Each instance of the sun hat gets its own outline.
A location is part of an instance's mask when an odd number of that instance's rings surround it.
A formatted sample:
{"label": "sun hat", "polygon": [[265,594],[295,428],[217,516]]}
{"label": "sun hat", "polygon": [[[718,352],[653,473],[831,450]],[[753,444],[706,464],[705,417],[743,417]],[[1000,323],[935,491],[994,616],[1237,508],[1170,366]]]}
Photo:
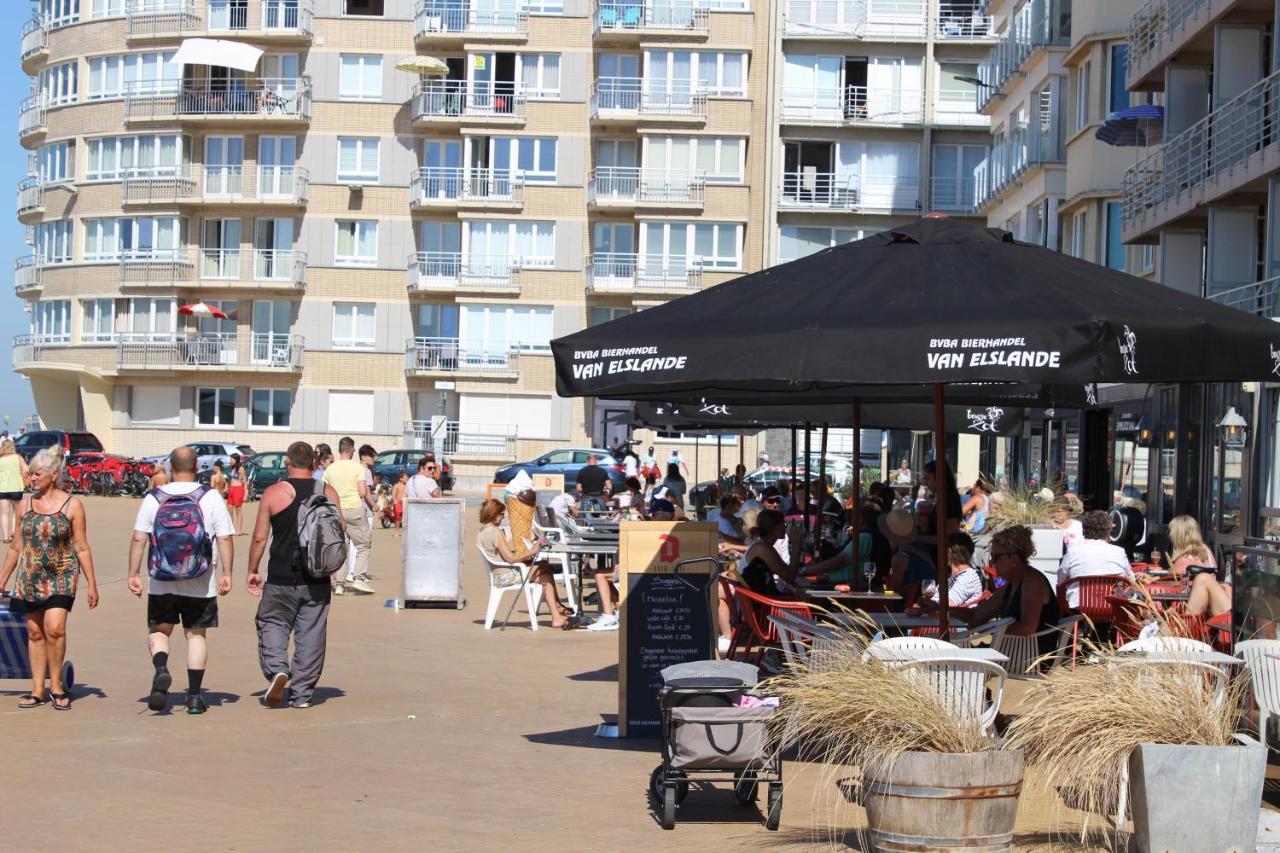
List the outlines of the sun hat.
{"label": "sun hat", "polygon": [[915,520],[906,510],[894,510],[880,516],[877,520],[877,525],[882,533],[891,540],[901,542],[908,542],[915,539]]}

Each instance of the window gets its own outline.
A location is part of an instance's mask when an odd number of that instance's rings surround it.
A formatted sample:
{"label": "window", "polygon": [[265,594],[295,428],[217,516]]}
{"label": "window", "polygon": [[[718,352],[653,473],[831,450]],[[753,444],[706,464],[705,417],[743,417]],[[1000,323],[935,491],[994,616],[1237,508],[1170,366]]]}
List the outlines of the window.
{"label": "window", "polygon": [[81,331],[81,343],[106,343],[115,341],[115,303],[113,299],[105,298],[103,299],[90,299],[82,301],[83,311],[83,321]]}
{"label": "window", "polygon": [[158,217],[128,217],[85,220],[86,237],[84,260],[89,261],[113,261],[125,257],[144,259],[164,259],[176,256],[180,248],[183,222],[177,217],[162,216]]}
{"label": "window", "polygon": [[332,342],[334,348],[351,349],[372,349],[375,344],[375,303],[334,302]]}
{"label": "window", "polygon": [[71,300],[64,300],[51,300],[38,302],[34,307],[31,321],[33,335],[45,343],[70,343],[70,323]]}
{"label": "window", "polygon": [[384,15],[384,0],[345,0],[344,5],[344,14],[356,16],[375,16],[379,17]]}
{"label": "window", "polygon": [[743,179],[745,159],[746,139],[737,137],[683,136],[645,136],[642,162],[645,170],[676,173],[693,172],[710,183],[740,183]]}
{"label": "window", "polygon": [[419,306],[416,331],[419,337],[434,338],[457,339],[459,332],[459,307],[454,305],[446,305],[426,303]]}
{"label": "window", "polygon": [[1085,259],[1087,226],[1087,211],[1079,211],[1072,216],[1071,255],[1076,258]]}
{"label": "window", "polygon": [[745,96],[747,59],[745,53],[699,52],[697,56],[697,76],[701,91],[709,95],[730,97]]}
{"label": "window", "polygon": [[96,57],[89,60],[90,73],[88,98],[92,100],[122,97],[127,94],[137,92],[175,91],[181,75],[180,68],[171,62],[174,52],[162,52],[136,53]]}
{"label": "window", "polygon": [[382,74],[381,59],[380,55],[342,54],[339,95],[340,100],[380,100],[382,93]]}
{"label": "window", "polygon": [[530,99],[557,99],[560,95],[560,53],[533,53],[520,55],[520,77],[519,82],[522,87],[521,91]]}
{"label": "window", "polygon": [[375,266],[378,258],[378,222],[371,220],[339,220],[335,222],[336,230],[335,264],[344,265]]}
{"label": "window", "polygon": [[521,10],[527,12],[532,15],[558,15],[563,14],[563,0],[523,0],[520,4]]}
{"label": "window", "polygon": [[329,393],[329,416],[328,421],[329,433],[352,433],[359,434],[374,432],[374,396],[372,391],[331,391]]}
{"label": "window", "polygon": [[136,336],[162,340],[172,339],[176,329],[175,301],[170,298],[131,298],[129,302],[129,313],[127,319],[128,332]]}
{"label": "window", "polygon": [[524,351],[549,352],[552,333],[552,308],[544,306],[469,303],[460,306],[460,338],[467,347],[475,350],[480,344],[496,353],[505,353],[511,349]]}
{"label": "window", "polygon": [[76,100],[78,92],[78,63],[73,61],[45,68],[40,73],[38,79],[38,90],[44,98],[45,105],[49,107],[72,103]]}
{"label": "window", "polygon": [[88,140],[89,153],[86,181],[109,181],[120,180],[127,176],[176,176],[186,159],[183,154],[183,137],[177,134],[145,135],[97,138]]}
{"label": "window", "polygon": [[130,423],[137,425],[178,426],[182,387],[174,386],[133,386],[130,390]]}
{"label": "window", "polygon": [[1106,236],[1105,257],[1101,260],[1110,268],[1121,271],[1125,270],[1125,256],[1126,250],[1121,238],[1122,218],[1122,202],[1109,202],[1105,204],[1106,226]]}
{"label": "window", "polygon": [[977,88],[972,82],[964,82],[962,78],[976,78],[978,74],[978,64],[966,63],[939,62],[939,111],[971,113],[976,112],[978,107]]}
{"label": "window", "polygon": [[645,95],[647,99],[660,98],[667,93],[674,99],[686,98],[693,90],[716,97],[741,97],[746,95],[747,54],[734,52],[649,50],[645,52],[644,63]]}
{"label": "window", "polygon": [[1074,130],[1079,131],[1085,128],[1089,122],[1090,69],[1091,63],[1087,61],[1078,67],[1076,74],[1076,90],[1075,119]]}
{"label": "window", "polygon": [[1127,44],[1121,43],[1110,46],[1110,77],[1108,111],[1113,112],[1128,108],[1130,104],[1130,94],[1126,87],[1127,65]]}
{"label": "window", "polygon": [[527,221],[513,222],[494,220],[473,220],[467,222],[465,253],[468,269],[479,272],[509,267],[511,260],[516,260],[524,267],[552,268],[555,260],[555,223]]}
{"label": "window", "polygon": [[339,137],[338,181],[343,183],[376,184],[379,179],[379,137]]}
{"label": "window", "polygon": [[588,325],[593,326],[614,320],[631,313],[631,309],[627,308],[605,307],[593,307],[589,309],[588,320]]}
{"label": "window", "polygon": [[69,25],[79,20],[80,7],[79,0],[40,0],[39,13],[42,20],[49,26],[53,28]]}
{"label": "window", "polygon": [[867,229],[847,229],[847,228],[783,226],[779,232],[779,250],[780,262],[786,262],[804,257],[827,248],[864,238],[878,232]]}
{"label": "window", "polygon": [[741,265],[742,224],[733,223],[696,222],[641,222],[642,267],[660,266],[664,268],[683,265],[685,269],[697,266],[708,269],[738,269]]}
{"label": "window", "polygon": [[39,223],[35,229],[35,257],[42,266],[72,262],[72,224],[71,219]]}
{"label": "window", "polygon": [[556,139],[552,137],[520,137],[512,140],[512,146],[517,170],[522,173],[526,182],[553,183],[556,179]]}
{"label": "window", "polygon": [[201,426],[213,426],[230,427],[234,426],[235,404],[235,388],[214,388],[198,387],[196,391],[196,425]]}
{"label": "window", "polygon": [[250,401],[250,424],[254,427],[277,428],[287,428],[291,426],[292,391],[286,389],[252,389]]}
{"label": "window", "polygon": [[42,184],[49,184],[70,181],[74,180],[74,143],[65,141],[42,146],[39,150],[37,156],[37,174]]}
{"label": "window", "polygon": [[[1140,271],[1145,273],[1154,271],[1155,261],[1155,246],[1151,244],[1143,244],[1140,248]],[[1276,483],[1280,486],[1280,480]]]}

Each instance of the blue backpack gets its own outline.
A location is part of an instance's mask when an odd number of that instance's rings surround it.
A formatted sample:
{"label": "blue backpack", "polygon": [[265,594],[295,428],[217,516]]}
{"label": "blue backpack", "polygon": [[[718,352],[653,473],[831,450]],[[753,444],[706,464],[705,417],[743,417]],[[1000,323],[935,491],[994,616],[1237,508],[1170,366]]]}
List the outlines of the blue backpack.
{"label": "blue backpack", "polygon": [[188,494],[178,495],[169,494],[158,488],[147,493],[159,503],[150,539],[149,576],[155,580],[170,581],[197,578],[208,572],[212,561],[212,542],[207,533],[199,503],[209,489],[202,486]]}

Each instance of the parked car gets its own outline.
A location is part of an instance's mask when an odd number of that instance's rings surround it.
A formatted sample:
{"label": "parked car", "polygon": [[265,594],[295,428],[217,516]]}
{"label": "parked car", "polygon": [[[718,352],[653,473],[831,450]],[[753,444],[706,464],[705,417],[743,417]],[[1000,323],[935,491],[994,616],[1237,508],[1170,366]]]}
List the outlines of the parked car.
{"label": "parked car", "polygon": [[[374,473],[380,475],[389,486],[395,483],[403,471],[411,477],[417,473],[419,462],[428,451],[421,449],[399,449],[386,451],[378,454],[375,460]],[[440,467],[436,480],[442,492],[448,492],[454,488],[454,479],[449,458],[437,456],[437,463]]]}
{"label": "parked car", "polygon": [[14,438],[16,452],[29,462],[36,453],[50,446],[59,445],[64,449],[64,456],[83,453],[104,453],[104,446],[93,433],[82,431],[46,430],[24,432]]}
{"label": "parked car", "polygon": [[286,454],[282,451],[272,451],[254,454],[243,460],[250,475],[249,492],[250,497],[260,496],[266,488],[287,477],[287,469],[285,463]]}
{"label": "parked car", "polygon": [[[783,469],[771,469],[764,471],[757,470],[746,475],[744,483],[750,493],[757,497],[769,486],[777,485],[779,481],[790,479],[790,472]],[[702,507],[713,507],[718,505],[719,495],[716,481],[706,481],[698,484],[689,491],[689,503],[696,508]]]}
{"label": "parked car", "polygon": [[[231,455],[239,454],[242,460],[256,454],[250,445],[231,442],[218,442],[190,442],[183,446],[193,448],[197,455],[197,472],[209,472],[215,460],[221,460],[225,465],[229,464]],[[156,464],[162,464],[167,460],[169,453],[146,457],[142,461]]]}
{"label": "parked car", "polygon": [[507,483],[523,470],[531,475],[542,474],[563,474],[565,491],[576,490],[578,472],[586,465],[588,456],[593,454],[598,457],[598,464],[607,471],[615,493],[625,492],[625,479],[622,465],[606,450],[583,448],[567,448],[552,451],[530,461],[517,463],[498,469],[494,476],[494,483]]}

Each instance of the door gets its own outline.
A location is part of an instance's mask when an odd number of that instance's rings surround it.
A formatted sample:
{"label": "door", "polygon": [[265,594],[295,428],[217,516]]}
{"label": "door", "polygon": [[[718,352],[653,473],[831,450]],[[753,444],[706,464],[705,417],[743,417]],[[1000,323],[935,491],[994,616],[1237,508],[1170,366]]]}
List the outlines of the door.
{"label": "door", "polygon": [[688,51],[645,51],[646,68],[644,102],[655,109],[679,112],[689,111],[692,106],[693,88],[692,53]]}
{"label": "door", "polygon": [[424,142],[423,155],[423,163],[426,170],[421,190],[424,199],[455,199],[460,196],[462,183],[462,166],[463,144],[461,140],[439,140],[429,139]]}
{"label": "door", "polygon": [[799,118],[827,121],[835,121],[840,114],[841,96],[840,84],[841,57],[834,56],[796,55],[790,54],[785,57],[784,78],[784,111]]}
{"label": "door", "polygon": [[253,304],[252,330],[253,336],[253,361],[258,364],[287,365],[290,359],[289,332],[291,323],[292,303],[286,300],[255,300]]}
{"label": "door", "polygon": [[205,166],[204,195],[222,198],[243,196],[244,138],[240,136],[215,136],[206,138],[205,153]]}
{"label": "door", "polygon": [[298,115],[299,73],[299,57],[295,52],[285,54],[268,54],[263,56],[260,62],[262,73],[262,85],[264,90],[272,92],[276,96],[272,109],[287,115]]}
{"label": "door", "polygon": [[461,248],[461,223],[454,221],[424,221],[420,227],[418,271],[421,280],[429,281],[433,279],[438,279],[444,282],[456,282],[460,272]]}
{"label": "door", "polygon": [[218,309],[228,316],[224,319],[214,318],[202,318],[198,320],[197,327],[199,342],[197,346],[197,363],[208,364],[231,365],[237,363],[237,352],[238,304],[236,300],[204,300],[206,304]]}
{"label": "door", "polygon": [[692,148],[689,137],[658,137],[645,139],[643,160],[644,166],[641,191],[642,195],[658,200],[674,199],[681,200],[688,197],[692,166]]}
{"label": "door", "polygon": [[209,29],[219,31],[230,31],[247,29],[248,23],[248,0],[209,0]]}
{"label": "door", "polygon": [[294,220],[290,218],[261,218],[255,221],[254,248],[254,280],[277,281],[289,281],[294,274],[293,253],[292,249],[294,238]]}
{"label": "door", "polygon": [[599,110],[638,110],[641,84],[640,73],[640,57],[636,55],[611,53],[603,53],[598,56],[597,94]]}
{"label": "door", "polygon": [[593,224],[592,239],[592,276],[597,279],[619,279],[629,281],[634,278],[636,266],[635,247],[635,226],[630,223],[619,223],[597,222]]}
{"label": "door", "polygon": [[869,63],[867,57],[852,56],[844,58],[843,67],[844,76],[842,90],[843,115],[846,120],[866,120],[869,115]]}
{"label": "door", "polygon": [[209,219],[204,221],[202,240],[202,261],[201,278],[208,279],[234,280],[240,278],[240,255],[241,221],[237,218]]}
{"label": "door", "polygon": [[688,227],[686,223],[661,223],[654,222],[642,224],[643,256],[640,260],[641,277],[660,280],[685,278],[690,265],[688,239]]}
{"label": "door", "polygon": [[966,211],[973,209],[976,203],[976,172],[987,157],[986,146],[941,144],[934,146],[932,177],[932,191],[931,206],[937,209]]}
{"label": "door", "polygon": [[634,198],[637,188],[637,141],[605,139],[596,141],[595,157],[596,175],[595,179],[596,193],[598,197],[627,199]]}
{"label": "door", "polygon": [[495,52],[478,52],[470,54],[470,61],[468,65],[468,110],[483,113],[491,112],[493,108]]}
{"label": "door", "polygon": [[264,136],[259,138],[259,167],[258,192],[260,197],[292,197],[296,190],[295,184],[296,136]]}

